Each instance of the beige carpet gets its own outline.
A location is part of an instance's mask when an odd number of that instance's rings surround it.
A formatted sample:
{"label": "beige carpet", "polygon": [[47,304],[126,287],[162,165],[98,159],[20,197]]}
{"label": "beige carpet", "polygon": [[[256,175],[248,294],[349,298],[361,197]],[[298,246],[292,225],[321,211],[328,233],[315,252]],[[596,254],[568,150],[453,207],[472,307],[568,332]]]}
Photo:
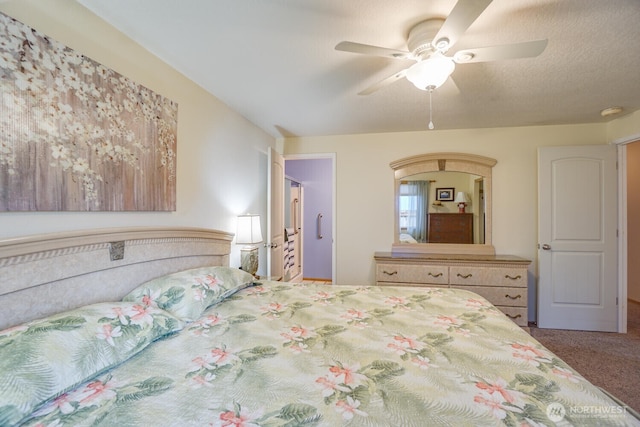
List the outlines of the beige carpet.
{"label": "beige carpet", "polygon": [[628,334],[592,332],[531,328],[531,335],[575,369],[592,383],[604,389],[636,411],[640,413],[640,303],[630,302],[628,312]]}

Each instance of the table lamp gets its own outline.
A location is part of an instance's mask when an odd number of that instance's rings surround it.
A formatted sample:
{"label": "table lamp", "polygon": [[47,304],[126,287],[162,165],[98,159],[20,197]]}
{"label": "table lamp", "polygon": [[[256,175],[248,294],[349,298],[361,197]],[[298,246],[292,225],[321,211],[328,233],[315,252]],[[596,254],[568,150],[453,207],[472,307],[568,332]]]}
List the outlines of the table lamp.
{"label": "table lamp", "polygon": [[464,192],[458,192],[455,199],[455,203],[458,205],[459,209],[459,213],[465,213],[465,208],[466,206],[470,201],[466,193]]}
{"label": "table lamp", "polygon": [[243,215],[239,215],[238,218],[236,240],[236,244],[241,244],[246,245],[241,250],[241,269],[255,275],[257,271],[259,262],[258,248],[255,244],[263,241],[260,223],[260,216],[253,214],[247,214]]}

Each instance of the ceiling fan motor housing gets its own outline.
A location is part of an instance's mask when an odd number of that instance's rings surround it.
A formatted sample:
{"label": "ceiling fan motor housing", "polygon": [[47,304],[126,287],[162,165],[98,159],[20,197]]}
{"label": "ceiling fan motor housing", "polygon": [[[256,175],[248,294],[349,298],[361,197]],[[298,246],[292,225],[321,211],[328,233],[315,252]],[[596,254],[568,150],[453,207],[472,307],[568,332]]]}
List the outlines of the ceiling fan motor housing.
{"label": "ceiling fan motor housing", "polygon": [[442,18],[433,18],[421,22],[410,29],[407,41],[408,48],[412,53],[416,59],[424,59],[428,57],[437,50],[432,44],[434,38],[442,26],[445,20]]}

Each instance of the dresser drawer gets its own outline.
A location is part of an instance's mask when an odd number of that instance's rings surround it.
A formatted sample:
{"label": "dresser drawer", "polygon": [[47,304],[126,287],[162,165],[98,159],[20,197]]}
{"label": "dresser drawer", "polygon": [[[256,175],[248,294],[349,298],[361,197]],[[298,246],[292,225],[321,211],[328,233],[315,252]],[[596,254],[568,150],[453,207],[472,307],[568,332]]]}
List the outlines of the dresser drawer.
{"label": "dresser drawer", "polygon": [[399,265],[378,263],[376,267],[376,282],[383,282],[408,283],[416,283],[442,285],[448,285],[449,279],[449,268],[445,266],[417,265]]}
{"label": "dresser drawer", "polygon": [[450,283],[453,285],[471,285],[494,286],[520,287],[527,288],[527,270],[515,268],[502,268],[474,267],[452,266],[450,269]]}
{"label": "dresser drawer", "polygon": [[528,316],[526,307],[510,307],[498,306],[497,308],[501,310],[510,319],[519,326],[525,327],[528,326]]}
{"label": "dresser drawer", "polygon": [[375,285],[382,286],[391,286],[408,287],[431,288],[448,288],[448,285],[434,284],[427,283],[427,284],[423,283],[419,283],[401,282],[378,281]]}
{"label": "dresser drawer", "polygon": [[477,293],[487,299],[493,304],[497,306],[524,307],[527,307],[527,288],[507,287],[466,286],[453,285],[452,288],[462,289]]}

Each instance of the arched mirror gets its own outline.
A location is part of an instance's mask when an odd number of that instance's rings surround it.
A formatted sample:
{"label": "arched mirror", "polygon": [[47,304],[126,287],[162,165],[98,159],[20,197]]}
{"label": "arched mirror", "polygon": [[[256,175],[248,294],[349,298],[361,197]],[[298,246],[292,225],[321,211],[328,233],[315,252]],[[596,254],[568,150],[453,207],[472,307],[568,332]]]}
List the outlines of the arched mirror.
{"label": "arched mirror", "polygon": [[496,164],[496,160],[487,157],[462,153],[432,153],[409,157],[392,162],[390,166],[394,170],[395,186],[395,212],[393,253],[472,254],[495,254],[491,238],[491,183],[492,167]]}

